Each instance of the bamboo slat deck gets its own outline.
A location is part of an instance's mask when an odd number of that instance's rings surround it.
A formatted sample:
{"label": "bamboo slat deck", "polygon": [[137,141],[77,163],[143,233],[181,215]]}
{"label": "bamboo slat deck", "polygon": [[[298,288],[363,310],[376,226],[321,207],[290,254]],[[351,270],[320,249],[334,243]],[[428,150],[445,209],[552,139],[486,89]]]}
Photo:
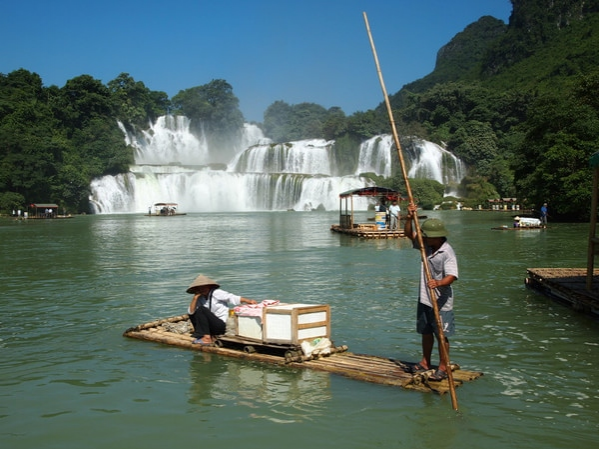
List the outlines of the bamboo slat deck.
{"label": "bamboo slat deck", "polygon": [[592,315],[599,315],[599,282],[599,269],[593,271],[594,285],[593,289],[590,291],[586,289],[586,282],[587,268],[529,268],[527,271],[527,277],[524,284],[529,287],[570,306],[575,310]]}
{"label": "bamboo slat deck", "polygon": [[[311,369],[340,375],[357,380],[385,385],[401,387],[405,389],[443,394],[449,391],[449,385],[447,380],[439,382],[428,381],[428,377],[433,371],[415,374],[410,373],[411,363],[377,356],[357,354],[345,351],[346,347],[329,355],[302,361],[290,361],[282,354],[276,354],[272,351],[258,352],[245,351],[239,348],[208,346],[193,344],[193,338],[189,332],[181,333],[172,330],[169,325],[184,323],[188,321],[188,315],[181,315],[144,324],[126,330],[123,335],[127,337],[157,342],[188,349],[219,354],[226,356],[287,366],[295,368]],[[457,365],[452,365],[454,383],[456,387],[466,382],[479,378],[484,373],[464,370]]]}
{"label": "bamboo slat deck", "polygon": [[530,231],[537,230],[535,231],[543,230],[547,228],[546,226],[534,226],[510,227],[506,225],[504,226],[496,227],[492,227],[491,230],[512,231]]}
{"label": "bamboo slat deck", "polygon": [[381,230],[377,229],[375,225],[362,225],[351,228],[344,228],[339,225],[331,225],[331,231],[335,232],[363,238],[376,239],[401,238],[405,236],[403,230],[393,230],[387,229]]}

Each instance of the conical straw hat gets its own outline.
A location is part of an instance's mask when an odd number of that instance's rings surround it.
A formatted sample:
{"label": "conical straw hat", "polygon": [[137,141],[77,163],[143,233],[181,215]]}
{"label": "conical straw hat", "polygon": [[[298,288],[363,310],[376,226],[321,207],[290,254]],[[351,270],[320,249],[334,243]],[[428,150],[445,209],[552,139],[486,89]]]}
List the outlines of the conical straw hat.
{"label": "conical straw hat", "polygon": [[215,281],[211,279],[206,276],[199,274],[189,286],[187,290],[185,291],[188,293],[194,293],[193,289],[196,287],[211,285],[216,286],[216,288],[220,287],[220,285]]}

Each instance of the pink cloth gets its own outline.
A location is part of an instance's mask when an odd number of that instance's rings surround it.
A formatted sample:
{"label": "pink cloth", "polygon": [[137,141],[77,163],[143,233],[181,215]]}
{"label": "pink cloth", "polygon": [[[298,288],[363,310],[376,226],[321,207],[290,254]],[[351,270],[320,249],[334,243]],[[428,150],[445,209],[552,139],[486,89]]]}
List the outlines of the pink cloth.
{"label": "pink cloth", "polygon": [[255,316],[262,317],[262,309],[269,306],[273,306],[278,304],[281,302],[277,300],[264,300],[260,303],[236,306],[234,309],[235,314],[239,316]]}

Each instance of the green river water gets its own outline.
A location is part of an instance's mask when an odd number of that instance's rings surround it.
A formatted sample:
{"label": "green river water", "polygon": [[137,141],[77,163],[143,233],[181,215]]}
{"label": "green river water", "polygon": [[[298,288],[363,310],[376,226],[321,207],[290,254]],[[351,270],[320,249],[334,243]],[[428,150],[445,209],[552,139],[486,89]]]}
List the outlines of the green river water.
{"label": "green river water", "polygon": [[250,298],[330,305],[334,344],[348,344],[350,351],[416,361],[421,351],[414,321],[420,257],[407,240],[363,240],[329,232],[330,225],[339,221],[336,212],[275,212],[194,214],[155,219],[140,215],[91,215],[62,220],[0,220],[0,440],[6,449],[157,448],[391,448],[596,448],[599,443],[599,322],[525,288],[526,268],[585,266],[588,224],[551,224],[547,230],[513,232],[491,231],[491,227],[511,223],[511,215],[499,212],[427,212],[446,221],[459,262],[460,280],[455,284],[457,328],[452,342],[451,359],[466,369],[484,371],[484,376],[457,389],[459,412],[452,410],[450,397],[361,382],[331,374],[271,366],[122,337],[127,327],[184,313],[191,297],[184,290],[199,272],[218,280],[224,289]]}

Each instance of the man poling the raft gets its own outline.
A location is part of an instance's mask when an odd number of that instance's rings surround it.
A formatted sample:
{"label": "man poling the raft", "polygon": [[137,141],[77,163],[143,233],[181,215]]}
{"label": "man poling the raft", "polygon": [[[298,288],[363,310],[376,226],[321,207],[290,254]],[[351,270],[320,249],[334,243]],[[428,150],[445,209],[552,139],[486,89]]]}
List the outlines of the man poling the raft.
{"label": "man poling the raft", "polygon": [[[418,243],[421,256],[423,272],[429,292],[428,296],[431,300],[432,309],[436,324],[441,361],[441,366],[447,367],[447,380],[454,410],[458,410],[457,398],[455,392],[455,386],[452,371],[450,368],[449,353],[437,302],[437,295],[434,288],[431,287],[432,283],[432,278],[430,268],[427,262],[427,256],[422,234],[420,227],[417,213],[413,213],[409,223],[414,222],[415,230],[415,238]],[[378,75],[385,103],[389,118],[395,145],[397,150],[403,176],[410,205],[415,206],[414,200],[408,179],[406,165],[404,160],[400,142],[396,128],[389,99],[384,82],[366,13],[363,12],[364,19],[373,54]]]}
{"label": "man poling the raft", "polygon": [[[431,277],[427,280],[423,266],[421,270],[419,296],[417,310],[417,331],[422,337],[422,360],[415,364],[412,371],[415,373],[432,369],[431,359],[435,336],[439,342],[440,363],[434,374],[428,377],[428,381],[440,381],[446,379],[451,368],[444,359],[441,352],[441,342],[436,319],[431,302],[435,301],[439,309],[439,314],[446,347],[449,354],[449,341],[447,337],[454,333],[453,295],[452,285],[458,278],[458,267],[455,252],[447,240],[448,233],[443,222],[438,219],[430,218],[423,223],[421,230]],[[412,240],[415,248],[419,249],[417,238],[412,226],[412,220],[417,211],[417,206],[411,203],[408,207],[409,212],[405,225],[405,235]],[[429,295],[433,292],[434,296]]]}

